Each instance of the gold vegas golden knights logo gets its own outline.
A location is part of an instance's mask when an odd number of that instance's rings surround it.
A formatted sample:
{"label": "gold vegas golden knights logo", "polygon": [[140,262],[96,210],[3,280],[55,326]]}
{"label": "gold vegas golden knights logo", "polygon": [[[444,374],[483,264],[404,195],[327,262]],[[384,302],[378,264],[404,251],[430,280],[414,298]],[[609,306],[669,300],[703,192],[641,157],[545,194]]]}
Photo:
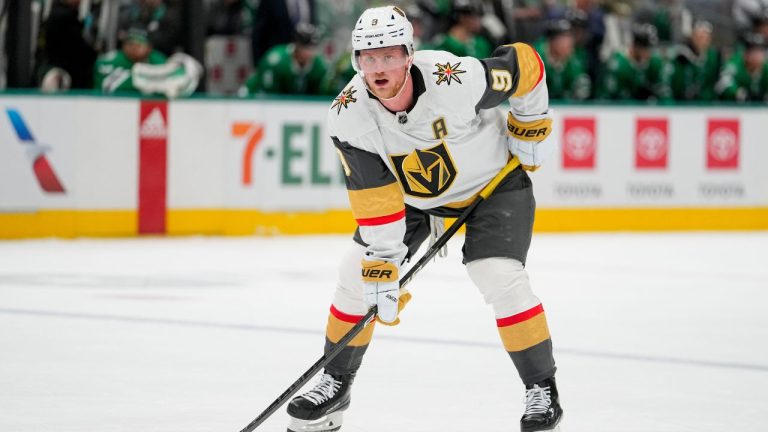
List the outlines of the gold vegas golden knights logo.
{"label": "gold vegas golden knights logo", "polygon": [[431,198],[436,197],[448,190],[455,179],[457,171],[444,140],[441,140],[440,144],[427,150],[414,150],[411,154],[389,155],[405,193],[419,198]]}

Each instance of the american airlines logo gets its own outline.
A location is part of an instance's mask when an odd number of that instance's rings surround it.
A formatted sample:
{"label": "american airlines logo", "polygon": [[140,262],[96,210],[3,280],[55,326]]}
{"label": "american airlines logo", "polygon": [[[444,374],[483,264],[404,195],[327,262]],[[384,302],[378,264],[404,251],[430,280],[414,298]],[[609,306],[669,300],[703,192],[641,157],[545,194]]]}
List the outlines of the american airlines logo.
{"label": "american airlines logo", "polygon": [[17,109],[9,108],[5,110],[19,141],[25,148],[26,154],[30,161],[37,181],[43,191],[50,193],[65,193],[65,190],[48,159],[46,155],[51,149],[49,146],[37,142],[33,136],[31,130],[27,125],[21,113]]}

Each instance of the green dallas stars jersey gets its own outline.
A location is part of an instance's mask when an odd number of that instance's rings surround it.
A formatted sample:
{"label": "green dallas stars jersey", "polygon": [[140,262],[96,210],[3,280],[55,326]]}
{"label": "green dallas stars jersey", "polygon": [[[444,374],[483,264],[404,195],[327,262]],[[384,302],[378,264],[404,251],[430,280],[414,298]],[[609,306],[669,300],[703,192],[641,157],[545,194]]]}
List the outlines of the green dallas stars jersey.
{"label": "green dallas stars jersey", "polygon": [[759,72],[751,76],[745,67],[743,51],[734,55],[724,66],[716,86],[716,90],[720,97],[725,100],[748,101],[764,101],[768,102],[768,62],[764,63]]}
{"label": "green dallas stars jersey", "polygon": [[460,41],[449,34],[437,38],[429,49],[447,51],[457,56],[461,57],[466,56],[478,58],[482,58],[489,57],[492,52],[492,46],[488,40],[481,36],[474,36],[466,43]]}
{"label": "green dallas stars jersey", "polygon": [[550,59],[548,55],[548,44],[546,40],[542,40],[534,45],[545,66],[548,91],[551,99],[576,100],[583,100],[589,98],[591,91],[591,82],[586,70],[586,66],[575,52],[562,64],[555,65]]}
{"label": "green dallas stars jersey", "polygon": [[712,48],[697,56],[688,45],[680,45],[676,49],[672,65],[673,69],[670,81],[672,93],[675,100],[687,100],[710,101],[715,99],[715,85],[718,79],[720,64],[719,54],[716,49]]}
{"label": "green dallas stars jersey", "polygon": [[643,64],[634,63],[627,55],[618,52],[613,54],[606,64],[603,73],[602,81],[597,96],[601,99],[636,100],[656,99],[663,101],[671,100],[671,90],[669,84],[671,68],[659,54],[653,54],[649,60]]}
{"label": "green dallas stars jersey", "polygon": [[[121,50],[114,50],[98,58],[94,66],[94,88],[99,89],[106,93],[125,92],[140,92],[134,85],[132,77],[132,68],[134,64]],[[158,65],[166,63],[167,59],[160,51],[153,50],[147,59],[146,63],[154,65]]]}
{"label": "green dallas stars jersey", "polygon": [[259,62],[256,72],[246,81],[245,86],[248,94],[264,93],[287,94],[325,94],[327,66],[320,55],[316,55],[305,68],[300,68],[293,58],[294,44],[287,44],[273,47],[268,51]]}

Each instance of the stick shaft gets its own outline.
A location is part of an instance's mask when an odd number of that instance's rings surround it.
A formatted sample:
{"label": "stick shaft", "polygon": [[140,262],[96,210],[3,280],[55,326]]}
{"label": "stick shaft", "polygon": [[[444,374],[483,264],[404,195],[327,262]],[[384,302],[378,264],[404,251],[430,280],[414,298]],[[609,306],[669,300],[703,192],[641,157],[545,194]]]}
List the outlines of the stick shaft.
{"label": "stick shaft", "polygon": [[[315,375],[329,363],[375,318],[378,307],[374,306],[337,342],[331,350],[327,352],[317,361],[256,418],[239,432],[251,432],[259,426],[277,410]],[[405,287],[412,279],[437,253],[464,224],[476,207],[491,194],[502,180],[520,164],[517,158],[513,158],[491,181],[480,193],[470,206],[466,208],[453,224],[449,227],[425,253],[406,273],[399,281],[400,288]]]}

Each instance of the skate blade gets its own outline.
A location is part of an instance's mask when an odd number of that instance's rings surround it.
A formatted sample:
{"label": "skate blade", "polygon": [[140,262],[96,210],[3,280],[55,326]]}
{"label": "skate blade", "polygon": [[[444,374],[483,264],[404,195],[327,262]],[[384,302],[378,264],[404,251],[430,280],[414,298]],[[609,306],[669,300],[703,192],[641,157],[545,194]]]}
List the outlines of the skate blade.
{"label": "skate blade", "polygon": [[288,432],[330,432],[337,431],[341,428],[342,422],[342,412],[335,412],[316,420],[304,420],[292,418],[288,428]]}

